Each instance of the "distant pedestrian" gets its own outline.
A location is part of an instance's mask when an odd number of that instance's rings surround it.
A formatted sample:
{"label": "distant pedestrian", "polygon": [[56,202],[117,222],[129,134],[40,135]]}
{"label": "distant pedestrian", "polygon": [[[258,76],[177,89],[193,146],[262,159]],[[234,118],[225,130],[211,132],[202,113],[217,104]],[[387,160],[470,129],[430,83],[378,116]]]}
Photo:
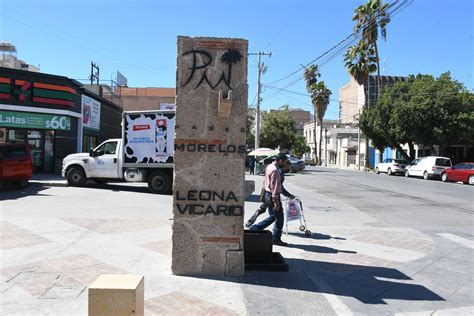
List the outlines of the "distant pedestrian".
{"label": "distant pedestrian", "polygon": [[249,171],[250,175],[254,175],[255,173],[255,157],[251,156],[249,158]]}
{"label": "distant pedestrian", "polygon": [[251,226],[249,230],[263,230],[273,223],[275,223],[273,229],[273,245],[287,246],[288,244],[282,241],[281,238],[284,221],[283,209],[280,197],[282,190],[280,169],[284,167],[288,157],[284,154],[278,154],[274,162],[268,165],[265,171],[264,190],[265,188],[265,202],[269,210],[269,217],[268,217],[260,222]]}

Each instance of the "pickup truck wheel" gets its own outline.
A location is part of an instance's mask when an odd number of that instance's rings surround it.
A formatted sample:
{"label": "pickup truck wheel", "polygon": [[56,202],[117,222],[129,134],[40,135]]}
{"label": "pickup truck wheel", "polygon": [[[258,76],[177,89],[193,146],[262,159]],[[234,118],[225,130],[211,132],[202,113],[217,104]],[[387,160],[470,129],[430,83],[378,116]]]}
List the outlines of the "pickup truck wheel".
{"label": "pickup truck wheel", "polygon": [[171,191],[171,186],[172,186],[170,177],[165,173],[160,171],[156,171],[151,174],[148,179],[148,186],[149,190],[153,193],[160,194],[165,194]]}
{"label": "pickup truck wheel", "polygon": [[78,167],[73,167],[68,171],[67,175],[67,179],[68,185],[73,186],[84,186],[87,181],[86,175],[85,174],[82,168]]}

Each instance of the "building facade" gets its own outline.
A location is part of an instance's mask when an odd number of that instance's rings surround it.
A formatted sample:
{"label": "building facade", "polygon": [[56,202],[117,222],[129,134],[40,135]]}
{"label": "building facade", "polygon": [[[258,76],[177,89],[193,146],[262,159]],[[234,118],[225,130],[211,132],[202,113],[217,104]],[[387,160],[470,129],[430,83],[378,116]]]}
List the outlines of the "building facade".
{"label": "building facade", "polygon": [[[321,148],[321,164],[325,166],[332,166],[346,168],[357,168],[360,164],[359,160],[362,161],[365,157],[365,140],[359,137],[358,129],[352,125],[339,123],[338,120],[323,120]],[[307,144],[310,148],[310,152],[305,155],[305,158],[310,159],[314,161],[316,155],[314,138],[315,134],[314,123],[312,122],[304,125],[304,134]],[[316,146],[319,146],[319,141],[320,129],[316,125]],[[360,153],[360,159],[358,155],[359,151]],[[360,151],[359,150],[360,143]]]}
{"label": "building facade", "polygon": [[13,53],[6,53],[8,54],[2,53],[4,54],[0,54],[0,67],[7,68],[22,70],[34,72],[38,72],[40,71],[39,66],[36,66],[28,63],[22,60],[17,58]]}
{"label": "building facade", "polygon": [[175,103],[176,93],[176,88],[163,88],[151,87],[139,88],[117,87],[116,94],[120,95],[122,102],[124,111],[154,110],[167,109],[172,108]]}
{"label": "building facade", "polygon": [[[299,108],[289,108],[288,110],[295,123],[294,122],[294,126],[296,130],[299,135],[304,135],[304,126],[305,124],[310,122],[311,120],[311,116],[310,112]],[[270,112],[279,112],[282,110],[279,110],[271,109]]]}
{"label": "building facade", "polygon": [[121,136],[121,117],[122,109],[114,104],[105,100],[83,88],[79,82],[66,77],[0,67],[0,142],[26,143],[30,145],[35,172],[55,172],[59,174],[63,158],[69,154],[84,151],[104,140]]}
{"label": "building facade", "polygon": [[[341,87],[339,91],[340,117],[340,122],[344,124],[350,124],[354,125],[358,122],[358,117],[363,110],[365,106],[369,106],[376,103],[379,95],[377,81],[377,76],[371,75],[366,84],[360,85],[355,79],[351,77],[349,82]],[[402,81],[406,80],[406,77],[398,76],[386,76],[382,75],[380,78],[381,88],[393,84],[398,81]],[[378,161],[378,151],[373,147],[369,140],[369,165],[373,167]],[[360,156],[363,157],[360,164],[365,165],[365,153],[361,151]],[[363,148],[365,148],[365,139],[363,139],[364,144]],[[368,99],[366,104],[366,94]]]}
{"label": "building facade", "polygon": [[[365,95],[364,91],[368,92],[368,106],[377,102],[378,98],[377,76],[371,75],[367,85],[360,85],[351,77],[350,82],[340,88],[339,94],[340,100],[340,117],[341,123],[350,124],[356,124],[358,116],[363,110],[365,103]],[[474,145],[472,142],[468,144],[457,144],[451,145],[445,148],[440,153],[439,146],[429,147],[422,144],[415,144],[414,153],[410,153],[407,143],[402,145],[402,149],[410,155],[417,158],[432,155],[442,155],[450,158],[455,163],[474,160]],[[385,148],[383,153],[380,155],[379,151],[373,148],[369,142],[369,164],[374,167],[378,162],[380,158],[392,158],[403,159],[402,154],[390,148]],[[398,81],[403,81],[407,79],[406,77],[396,76],[380,76],[381,84],[382,88],[386,86],[391,85]],[[363,152],[360,156],[364,157]]]}

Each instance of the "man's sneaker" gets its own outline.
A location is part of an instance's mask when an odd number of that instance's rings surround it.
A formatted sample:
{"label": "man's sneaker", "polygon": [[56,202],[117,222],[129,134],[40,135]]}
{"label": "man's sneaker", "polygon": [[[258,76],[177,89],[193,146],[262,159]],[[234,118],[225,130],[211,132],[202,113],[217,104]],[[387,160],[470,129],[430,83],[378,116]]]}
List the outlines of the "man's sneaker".
{"label": "man's sneaker", "polygon": [[281,246],[285,247],[288,246],[288,243],[284,242],[281,240],[273,240],[273,245]]}
{"label": "man's sneaker", "polygon": [[250,228],[252,225],[252,223],[246,222],[245,225],[246,228]]}

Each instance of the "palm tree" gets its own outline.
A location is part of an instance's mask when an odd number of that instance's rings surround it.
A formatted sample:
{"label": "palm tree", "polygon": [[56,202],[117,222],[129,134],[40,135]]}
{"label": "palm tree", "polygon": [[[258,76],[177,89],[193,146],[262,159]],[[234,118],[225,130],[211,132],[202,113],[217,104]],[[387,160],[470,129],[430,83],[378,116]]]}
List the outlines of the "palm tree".
{"label": "palm tree", "polygon": [[[349,74],[354,78],[359,85],[365,85],[367,82],[371,73],[376,70],[377,67],[374,47],[367,42],[362,40],[356,45],[352,45],[348,50],[344,56],[344,62],[345,66],[348,70]],[[365,147],[366,162],[365,164],[367,168],[369,165],[369,140],[370,139],[366,138]],[[364,106],[366,106],[368,101],[368,90],[364,88],[365,102]],[[360,166],[360,160],[359,163]]]}
{"label": "palm tree", "polygon": [[312,88],[313,92],[311,96],[312,102],[315,106],[316,110],[316,115],[318,120],[319,130],[319,145],[318,150],[319,164],[321,164],[322,148],[322,131],[323,119],[325,115],[330,99],[329,99],[332,92],[327,87],[323,80],[314,84]]}
{"label": "palm tree", "polygon": [[380,94],[381,92],[380,71],[379,56],[377,43],[379,32],[383,40],[386,40],[386,26],[390,21],[390,17],[387,11],[389,5],[382,0],[368,0],[366,4],[361,5],[355,9],[352,20],[358,22],[354,28],[354,32],[357,33],[361,32],[363,41],[374,47],[377,67],[377,93]]}
{"label": "palm tree", "polygon": [[[312,65],[306,68],[305,69],[304,74],[304,78],[306,83],[306,87],[307,91],[311,97],[313,94],[313,88],[317,81],[320,76],[318,65]],[[311,98],[313,107],[314,131],[313,135],[314,147],[314,163],[318,163],[317,151],[316,128],[316,122],[317,118],[316,111],[316,105],[313,101],[313,98]]]}

